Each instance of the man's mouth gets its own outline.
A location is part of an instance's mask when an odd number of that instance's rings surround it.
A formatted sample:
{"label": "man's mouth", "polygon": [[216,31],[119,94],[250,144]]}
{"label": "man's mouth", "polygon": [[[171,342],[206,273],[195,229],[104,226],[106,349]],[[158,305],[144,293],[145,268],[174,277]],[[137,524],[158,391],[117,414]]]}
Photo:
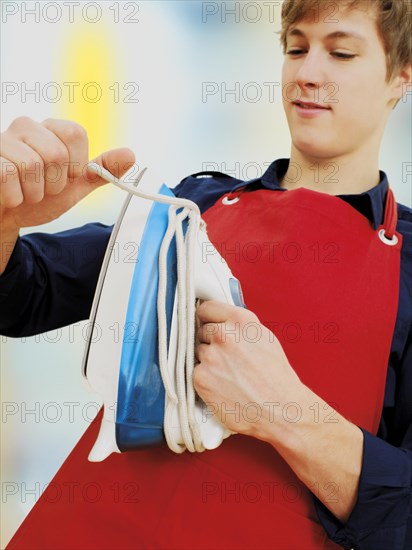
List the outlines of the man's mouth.
{"label": "man's mouth", "polygon": [[330,110],[330,107],[325,107],[319,104],[307,102],[296,101],[292,103],[301,108],[310,110],[311,108],[312,110],[317,109]]}

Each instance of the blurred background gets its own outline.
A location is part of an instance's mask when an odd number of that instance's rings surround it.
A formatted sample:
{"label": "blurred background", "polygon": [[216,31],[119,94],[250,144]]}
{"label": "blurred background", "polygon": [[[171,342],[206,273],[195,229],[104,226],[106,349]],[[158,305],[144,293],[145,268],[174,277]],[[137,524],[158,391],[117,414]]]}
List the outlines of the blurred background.
{"label": "blurred background", "polygon": [[[206,169],[220,170],[242,179],[256,178],[276,158],[289,156],[290,141],[281,102],[280,73],[283,58],[277,33],[280,28],[280,2],[139,1],[94,2],[36,2],[2,1],[1,64],[2,91],[1,106],[2,131],[17,117],[25,115],[39,121],[49,117],[75,120],[85,127],[89,136],[91,157],[113,147],[128,146],[135,151],[139,166],[153,166],[169,186],[174,187],[185,175]],[[1,397],[2,401],[1,454],[2,502],[1,527],[1,547],[5,546],[99,409],[99,398],[88,390],[80,371],[87,327],[85,321],[74,326],[25,339],[1,338]],[[381,168],[387,172],[398,202],[411,206],[411,176],[406,174],[411,158],[411,98],[400,103],[391,118],[382,150]],[[58,220],[35,231],[55,232],[95,221],[113,225],[125,197],[118,189],[108,186],[94,193]]]}

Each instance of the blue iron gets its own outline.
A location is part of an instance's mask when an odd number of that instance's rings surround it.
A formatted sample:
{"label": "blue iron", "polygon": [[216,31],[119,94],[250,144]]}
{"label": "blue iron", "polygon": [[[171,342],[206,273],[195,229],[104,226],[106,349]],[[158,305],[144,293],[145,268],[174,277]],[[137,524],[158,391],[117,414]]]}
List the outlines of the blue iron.
{"label": "blue iron", "polygon": [[[132,186],[94,163],[88,163],[89,170],[129,193],[113,231],[104,258],[91,311],[92,329],[89,334],[83,361],[83,373],[90,385],[103,399],[104,413],[99,435],[89,455],[89,461],[102,461],[112,453],[141,449],[156,444],[166,443],[177,454],[185,451],[198,452],[215,448],[232,433],[223,426],[194,392],[192,377],[195,360],[195,309],[197,300],[216,300],[244,307],[240,284],[209,240],[198,206],[192,201],[176,198],[166,185],[159,186],[149,171],[143,170]],[[157,194],[149,193],[152,188],[160,189]]]}

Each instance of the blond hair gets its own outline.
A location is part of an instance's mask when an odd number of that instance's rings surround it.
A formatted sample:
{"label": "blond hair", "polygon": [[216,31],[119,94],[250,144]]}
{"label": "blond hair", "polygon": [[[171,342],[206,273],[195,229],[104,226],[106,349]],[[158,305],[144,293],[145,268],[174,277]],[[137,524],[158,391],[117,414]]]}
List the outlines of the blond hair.
{"label": "blond hair", "polygon": [[346,9],[362,9],[373,10],[376,15],[376,24],[378,33],[382,41],[386,55],[387,75],[388,83],[396,73],[408,65],[412,63],[412,41],[411,37],[412,19],[412,0],[284,0],[282,8],[282,23],[280,38],[284,53],[287,46],[287,33],[290,27],[299,21],[314,18],[319,15],[319,10],[323,8],[336,7],[337,3],[343,4]]}

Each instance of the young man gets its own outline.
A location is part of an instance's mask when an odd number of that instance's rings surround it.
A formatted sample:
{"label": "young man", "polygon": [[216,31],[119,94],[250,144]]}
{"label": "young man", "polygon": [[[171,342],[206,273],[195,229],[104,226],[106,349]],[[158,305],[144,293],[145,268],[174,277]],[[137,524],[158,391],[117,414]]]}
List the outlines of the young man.
{"label": "young man", "polygon": [[[254,242],[267,244],[257,264],[240,255],[227,253],[228,264],[241,281],[248,310],[208,301],[197,309],[201,324],[194,382],[197,391],[229,428],[241,434],[226,440],[219,449],[199,455],[174,456],[164,448],[112,457],[100,465],[89,465],[86,458],[97,427],[92,425],[56,476],[56,483],[94,480],[102,485],[138,481],[142,505],[74,502],[54,504],[41,499],[12,541],[9,548],[246,548],[305,549],[314,548],[405,549],[412,544],[412,372],[412,308],[411,285],[412,210],[395,203],[385,175],[378,167],[379,150],[388,117],[411,81],[411,10],[408,0],[340,1],[285,0],[282,13],[282,40],[285,50],[283,85],[291,94],[283,100],[292,138],[291,159],[275,161],[263,176],[251,182],[242,182],[217,173],[204,189],[193,175],[174,188],[177,195],[197,201],[207,222],[209,237],[223,253]],[[40,124],[20,118],[2,136],[2,156],[5,160],[2,182],[3,243],[7,244],[0,290],[2,298],[1,333],[12,336],[31,335],[87,318],[102,258],[111,229],[96,224],[54,236],[39,235],[18,239],[18,229],[54,219],[103,182],[93,183],[81,171],[87,161],[87,137],[80,127],[53,119]],[[78,170],[54,184],[23,179],[20,167],[34,162],[73,162]],[[96,260],[53,263],[46,251],[57,246],[63,255],[71,241],[94,245]],[[273,262],[276,246],[298,242],[302,261]],[[282,328],[293,320],[295,326],[305,327],[317,320],[313,338],[282,338]],[[96,161],[109,168],[132,161],[132,152],[123,149],[106,153]],[[312,167],[332,165],[336,177],[319,182]],[[243,496],[242,487],[268,488],[254,501]],[[243,329],[251,323],[259,329],[259,339],[247,338]],[[234,497],[218,498],[222,487],[231,488]],[[288,486],[298,491],[297,499],[286,497]],[[221,196],[238,199],[225,205]],[[279,487],[283,498],[275,498]]]}

